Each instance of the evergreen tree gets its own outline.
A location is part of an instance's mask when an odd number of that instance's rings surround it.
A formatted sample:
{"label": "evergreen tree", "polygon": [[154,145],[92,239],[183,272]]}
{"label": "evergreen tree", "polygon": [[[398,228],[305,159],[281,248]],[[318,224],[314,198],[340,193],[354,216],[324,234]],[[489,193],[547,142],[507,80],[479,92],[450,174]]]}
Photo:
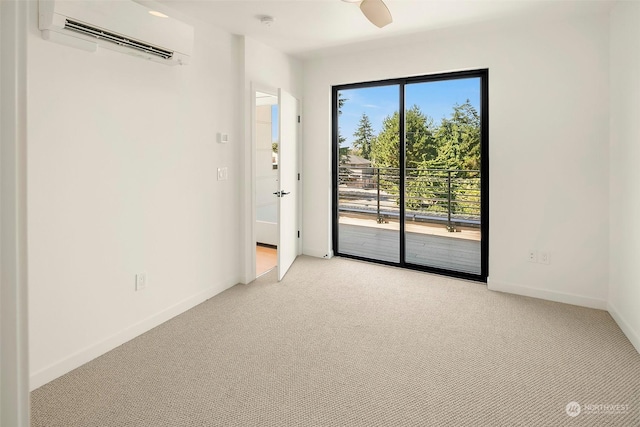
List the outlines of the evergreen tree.
{"label": "evergreen tree", "polygon": [[[433,120],[422,112],[416,104],[405,111],[405,131],[406,205],[408,209],[426,210],[444,213],[451,209],[452,213],[463,213],[477,215],[477,202],[480,190],[478,184],[481,151],[480,130],[480,116],[469,100],[461,105],[455,104],[450,116],[441,120],[440,124],[436,127]],[[372,161],[374,167],[379,168],[381,176],[380,185],[381,189],[390,195],[399,195],[400,138],[399,113],[395,112],[383,119],[382,128],[378,135],[373,132],[371,122],[366,114],[362,115],[358,129],[354,134],[355,140],[354,145],[361,156]],[[343,165],[348,155],[348,147],[340,147],[340,160]],[[451,207],[448,206],[449,175],[451,175]],[[338,106],[341,115],[341,108],[346,100],[339,93]],[[348,177],[347,168],[341,168],[341,175]],[[339,135],[339,144],[343,144],[347,140]]]}
{"label": "evergreen tree", "polygon": [[[349,153],[349,147],[343,146],[347,139],[341,134],[340,128],[338,123],[338,158],[340,166],[338,172],[338,179],[339,183],[343,183],[349,180],[349,178],[352,173],[351,169],[347,167],[341,165],[345,165],[348,159]],[[347,100],[341,92],[338,92],[338,116],[342,116],[342,108]]]}
{"label": "evergreen tree", "polygon": [[454,106],[450,118],[443,118],[441,123],[435,134],[438,154],[436,159],[428,163],[429,167],[441,169],[472,170],[480,170],[480,118],[478,112],[471,104],[468,99],[464,104]]}
{"label": "evergreen tree", "polygon": [[[435,128],[432,119],[421,112],[420,108],[414,105],[405,112],[405,130],[406,204],[409,209],[427,209],[446,212],[449,206],[444,206],[442,200],[448,198],[448,170],[461,171],[452,173],[453,186],[452,191],[452,200],[471,200],[478,195],[476,180],[480,166],[480,120],[478,112],[468,100],[463,104],[454,106],[450,117],[442,119],[439,127]],[[399,114],[396,112],[384,119],[382,129],[378,136],[373,138],[371,157],[377,167],[398,168],[400,155],[399,144]],[[381,182],[381,188],[391,194],[398,194],[399,186],[398,180],[390,175],[390,170],[386,169],[387,178]],[[462,212],[462,204],[452,203],[452,212]]]}
{"label": "evergreen tree", "polygon": [[373,142],[371,154],[371,159],[376,167],[384,167],[399,168],[399,113],[395,111],[392,115],[388,116],[383,119],[382,129]]}
{"label": "evergreen tree", "polygon": [[[437,144],[433,134],[433,120],[422,112],[418,106],[414,105],[405,112],[405,155],[407,168],[416,168],[433,159],[437,156]],[[372,147],[371,158],[379,166],[398,168],[400,154],[399,143],[399,112],[394,112],[391,116],[387,116],[383,121],[382,129],[378,136],[373,138],[374,142]]]}
{"label": "evergreen tree", "polygon": [[[433,161],[425,162],[424,167],[433,169],[448,170],[447,177],[451,175],[452,184],[451,197],[454,202],[451,206],[452,213],[463,213],[478,214],[476,205],[472,203],[464,203],[478,200],[480,193],[478,182],[481,150],[480,131],[480,116],[468,99],[463,105],[454,105],[452,115],[448,118],[443,118],[439,127],[435,133],[435,137],[437,141],[438,155]],[[430,189],[434,194],[448,194],[447,182],[441,179],[440,184],[435,180]]]}
{"label": "evergreen tree", "polygon": [[[406,182],[407,206],[413,208],[422,206],[422,197],[427,192],[425,188],[425,180],[421,178],[428,172],[420,169],[424,164],[437,156],[437,144],[433,134],[433,120],[422,112],[418,106],[414,105],[405,112],[405,165],[407,178]],[[381,188],[391,194],[398,194],[399,188],[400,139],[399,134],[399,113],[396,112],[384,119],[381,132],[374,140],[371,157],[377,167],[384,167],[386,179],[381,181]]]}
{"label": "evergreen tree", "polygon": [[356,131],[353,135],[355,139],[353,145],[356,150],[355,152],[362,157],[368,160],[371,160],[371,155],[372,143],[375,136],[373,130],[369,117],[364,113],[363,113]]}
{"label": "evergreen tree", "polygon": [[[349,147],[345,147],[342,145],[346,142],[346,138],[341,134],[340,128],[338,125],[338,137],[339,159],[339,164],[344,165],[348,158],[349,151]],[[347,100],[341,92],[338,92],[338,116],[342,116],[342,108]]]}

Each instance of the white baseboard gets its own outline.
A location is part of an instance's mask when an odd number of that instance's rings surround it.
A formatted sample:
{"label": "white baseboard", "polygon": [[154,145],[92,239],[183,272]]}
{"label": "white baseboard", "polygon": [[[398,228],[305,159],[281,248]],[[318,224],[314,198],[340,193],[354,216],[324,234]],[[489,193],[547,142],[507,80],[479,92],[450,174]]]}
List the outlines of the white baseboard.
{"label": "white baseboard", "polygon": [[620,313],[616,307],[612,303],[608,303],[608,311],[614,320],[635,348],[638,353],[640,353],[640,335],[625,319]]}
{"label": "white baseboard", "polygon": [[306,255],[319,258],[324,258],[329,259],[333,257],[333,251],[329,250],[329,251],[324,250],[315,248],[311,248],[305,247],[302,252],[303,255]]}
{"label": "white baseboard", "polygon": [[557,302],[598,309],[607,310],[607,301],[589,297],[543,289],[533,288],[525,286],[510,284],[502,282],[497,282],[489,278],[487,284],[489,290],[502,292],[531,297]]}
{"label": "white baseboard", "polygon": [[238,283],[237,279],[231,279],[223,282],[222,286],[214,286],[193,296],[187,298],[165,309],[158,313],[130,326],[122,331],[110,336],[103,340],[80,350],[57,362],[30,375],[30,390],[32,391],[53,380],[71,371],[144,333],[203,302]]}

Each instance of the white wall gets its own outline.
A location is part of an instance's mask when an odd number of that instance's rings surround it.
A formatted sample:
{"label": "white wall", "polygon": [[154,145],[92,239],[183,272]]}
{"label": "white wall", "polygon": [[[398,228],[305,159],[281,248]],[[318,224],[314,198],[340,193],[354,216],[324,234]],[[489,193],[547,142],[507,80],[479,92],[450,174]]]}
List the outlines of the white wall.
{"label": "white wall", "polygon": [[[608,16],[603,13],[578,15],[559,19],[540,17],[526,21],[472,27],[428,34],[416,42],[381,48],[368,45],[369,49],[338,56],[310,59],[305,62],[304,111],[309,120],[304,127],[304,253],[317,256],[331,255],[331,164],[331,85],[467,69],[489,68],[490,212],[489,288],[605,309],[607,300],[609,215],[608,208]],[[550,252],[551,265],[534,264],[526,261],[529,248]]]}
{"label": "white wall", "polygon": [[[28,163],[29,288],[31,385],[34,389],[240,281],[240,201],[242,175],[241,139],[241,41],[235,36],[196,22],[193,58],[190,65],[171,67],[100,48],[94,54],[42,40],[38,31],[36,3],[31,3],[28,45],[29,122]],[[148,281],[147,290],[134,292],[134,275],[146,271]],[[228,166],[228,181],[216,180],[216,167]],[[216,143],[216,132],[229,133],[230,144]]]}
{"label": "white wall", "polygon": [[637,258],[640,251],[640,173],[640,129],[637,124],[640,113],[640,25],[640,2],[619,2],[612,12],[610,22],[611,35],[610,44],[610,89],[611,108],[610,131],[611,142],[610,149],[610,256],[609,311],[638,351],[640,351],[640,311],[637,306],[640,301],[640,281]]}
{"label": "white wall", "polygon": [[245,77],[247,85],[253,83],[261,87],[274,89],[281,88],[298,98],[302,98],[302,65],[300,61],[258,41],[249,37],[243,37]]}
{"label": "white wall", "polygon": [[243,258],[244,264],[242,282],[247,283],[255,279],[255,250],[254,246],[256,235],[255,224],[256,218],[254,205],[256,191],[254,170],[255,166],[255,144],[253,140],[255,117],[255,100],[252,91],[256,90],[277,95],[277,89],[280,88],[290,93],[298,99],[302,99],[302,65],[300,61],[261,43],[249,37],[242,37],[244,80],[244,94],[243,98],[244,112],[244,134],[243,147],[244,169],[243,204],[244,220],[243,240],[246,249]]}

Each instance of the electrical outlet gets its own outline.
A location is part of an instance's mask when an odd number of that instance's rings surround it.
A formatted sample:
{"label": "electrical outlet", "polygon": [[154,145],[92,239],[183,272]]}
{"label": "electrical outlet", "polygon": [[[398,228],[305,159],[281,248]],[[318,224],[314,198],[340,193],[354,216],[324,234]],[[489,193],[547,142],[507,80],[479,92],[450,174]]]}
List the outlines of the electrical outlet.
{"label": "electrical outlet", "polygon": [[538,261],[538,255],[537,251],[533,250],[529,250],[528,255],[528,261],[533,263],[537,263]]}
{"label": "electrical outlet", "polygon": [[138,291],[145,289],[147,285],[147,280],[146,273],[139,273],[135,275],[135,290]]}
{"label": "electrical outlet", "polygon": [[544,264],[550,264],[550,256],[548,252],[541,251],[538,255],[538,262]]}

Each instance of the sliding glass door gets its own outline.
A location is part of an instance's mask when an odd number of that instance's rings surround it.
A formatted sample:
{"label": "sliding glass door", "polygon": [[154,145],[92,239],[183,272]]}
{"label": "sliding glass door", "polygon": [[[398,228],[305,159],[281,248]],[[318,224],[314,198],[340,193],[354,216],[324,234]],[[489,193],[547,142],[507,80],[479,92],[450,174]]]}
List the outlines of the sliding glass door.
{"label": "sliding glass door", "polygon": [[485,281],[487,276],[488,228],[488,159],[487,70],[472,71],[333,87],[334,107],[334,254],[441,273]]}

